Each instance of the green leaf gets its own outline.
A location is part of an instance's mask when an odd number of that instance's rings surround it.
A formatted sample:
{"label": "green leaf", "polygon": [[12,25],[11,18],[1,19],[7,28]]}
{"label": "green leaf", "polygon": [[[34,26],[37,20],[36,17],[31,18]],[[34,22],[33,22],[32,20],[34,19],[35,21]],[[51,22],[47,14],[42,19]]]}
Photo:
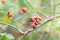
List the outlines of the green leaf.
{"label": "green leaf", "polygon": [[25,35],[24,39],[22,40],[32,40],[31,35]]}
{"label": "green leaf", "polygon": [[60,27],[57,27],[56,30],[59,31],[60,31]]}
{"label": "green leaf", "polygon": [[2,18],[0,19],[7,23],[11,24],[11,20],[7,18]]}
{"label": "green leaf", "polygon": [[37,33],[38,35],[38,31],[36,30],[35,29],[32,33],[25,35],[24,39],[22,40],[38,40]]}
{"label": "green leaf", "polygon": [[2,38],[2,40],[12,40],[9,38],[4,35]]}
{"label": "green leaf", "polygon": [[24,7],[25,5],[25,0],[19,0],[19,3],[20,7]]}
{"label": "green leaf", "polygon": [[41,0],[42,3],[45,4],[49,2],[48,0]]}

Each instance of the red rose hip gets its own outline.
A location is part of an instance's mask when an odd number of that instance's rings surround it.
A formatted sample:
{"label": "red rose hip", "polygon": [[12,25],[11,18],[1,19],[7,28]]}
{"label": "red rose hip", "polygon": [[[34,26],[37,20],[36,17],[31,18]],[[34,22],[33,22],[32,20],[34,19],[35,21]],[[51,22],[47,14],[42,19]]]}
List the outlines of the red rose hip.
{"label": "red rose hip", "polygon": [[23,13],[26,13],[27,12],[27,8],[23,7],[22,10]]}
{"label": "red rose hip", "polygon": [[32,22],[35,22],[35,18],[30,18],[31,23]]}
{"label": "red rose hip", "polygon": [[12,13],[8,12],[7,17],[10,18],[12,17]]}

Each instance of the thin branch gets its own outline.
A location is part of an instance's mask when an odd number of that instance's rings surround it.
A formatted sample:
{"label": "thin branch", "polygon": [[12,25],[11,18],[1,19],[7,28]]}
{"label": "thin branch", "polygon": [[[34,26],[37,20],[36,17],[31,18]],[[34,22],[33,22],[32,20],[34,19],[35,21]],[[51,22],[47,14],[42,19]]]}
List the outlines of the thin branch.
{"label": "thin branch", "polygon": [[32,27],[31,29],[30,29],[24,33],[26,34],[24,35],[28,34],[34,30]]}
{"label": "thin branch", "polygon": [[[24,36],[35,30],[35,29],[32,28],[30,29],[27,31],[26,31],[24,35],[21,39],[25,37]],[[54,19],[50,19],[48,20],[41,25],[41,26],[50,21]],[[39,28],[39,27],[38,26],[38,28]]]}
{"label": "thin branch", "polygon": [[[24,35],[26,35],[33,31],[35,29],[32,28],[25,32],[22,31],[15,26],[4,22],[0,21],[0,24],[4,24],[12,27],[16,29],[21,33]],[[53,18],[48,20],[39,26],[45,25],[44,24],[46,23],[55,19],[55,18],[59,18],[60,16],[60,15],[58,15]],[[39,28],[39,27],[38,26],[38,28]],[[24,37],[24,36],[23,35],[23,37]]]}
{"label": "thin branch", "polygon": [[13,27],[14,28],[20,32],[20,33],[24,34],[24,32],[20,30],[18,30],[19,29],[15,26],[4,22],[0,21],[0,24],[8,25],[9,27]]}
{"label": "thin branch", "polygon": [[58,15],[53,18],[51,18],[46,21],[42,24],[40,26],[44,25],[45,24],[50,21],[54,20],[55,18],[59,18],[60,16],[60,15]]}
{"label": "thin branch", "polygon": [[[45,24],[50,21],[54,20],[55,18],[59,18],[60,16],[60,15],[58,15],[53,18],[46,21],[42,24],[40,26],[44,25]],[[26,34],[24,35],[28,34],[34,30],[32,27],[31,29],[30,29],[24,33]],[[38,28],[39,28],[39,27],[38,26]]]}
{"label": "thin branch", "polygon": [[33,30],[33,28],[32,28],[25,32],[22,31],[15,26],[4,22],[0,21],[0,25],[1,24],[7,25],[14,28],[24,35],[26,35],[27,34]]}
{"label": "thin branch", "polygon": [[[50,21],[54,20],[55,18],[59,18],[60,16],[60,15],[58,15],[53,18],[48,20],[42,24],[39,26],[41,26],[49,22]],[[28,34],[34,30],[35,29],[30,28],[32,29],[29,29],[21,39],[25,37],[24,36]],[[39,27],[38,26],[38,28],[39,28]],[[49,38],[49,35],[48,36]]]}
{"label": "thin branch", "polygon": [[24,36],[28,34],[34,30],[33,28],[32,28],[27,31],[23,33],[25,34],[21,36],[23,37],[21,37],[17,40],[22,40],[20,39],[24,38]]}
{"label": "thin branch", "polygon": [[[4,22],[0,21],[0,24],[4,24],[12,27],[16,29],[21,33],[24,35],[29,33],[33,31],[35,29],[32,28],[25,32],[22,31],[15,26]],[[59,18],[60,16],[60,15],[58,15],[53,18],[48,20],[42,24],[39,26],[41,26],[52,20],[56,19],[54,18]],[[39,28],[39,27],[38,26],[38,28]]]}

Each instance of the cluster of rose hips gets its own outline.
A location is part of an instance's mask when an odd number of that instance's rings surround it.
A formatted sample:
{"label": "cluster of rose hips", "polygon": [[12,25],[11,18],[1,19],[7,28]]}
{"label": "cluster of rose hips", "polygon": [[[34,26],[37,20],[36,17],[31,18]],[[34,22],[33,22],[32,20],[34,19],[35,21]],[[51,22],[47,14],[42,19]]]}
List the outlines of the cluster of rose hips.
{"label": "cluster of rose hips", "polygon": [[30,18],[30,22],[32,22],[32,27],[35,28],[40,24],[43,22],[41,20],[43,19],[37,15],[35,16],[34,16]]}

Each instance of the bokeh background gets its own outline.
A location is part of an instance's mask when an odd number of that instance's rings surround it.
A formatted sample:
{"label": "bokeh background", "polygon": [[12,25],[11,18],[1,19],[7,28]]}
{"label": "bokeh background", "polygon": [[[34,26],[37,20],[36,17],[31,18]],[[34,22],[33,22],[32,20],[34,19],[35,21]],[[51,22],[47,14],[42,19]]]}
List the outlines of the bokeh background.
{"label": "bokeh background", "polygon": [[[2,0],[0,0],[0,40],[60,40],[60,16],[57,15],[60,15],[60,0],[5,0],[5,2],[3,5]],[[36,16],[34,15],[39,15],[42,19],[42,24],[39,25],[38,28],[35,29],[31,32],[25,35],[24,35],[18,31],[20,31],[20,30],[24,32],[28,31],[31,27],[32,29],[31,25],[32,24],[28,22],[28,19],[33,16]],[[29,10],[28,11],[27,13],[22,13],[21,10],[24,6],[25,7]],[[11,19],[8,19],[7,16],[8,12],[11,12],[13,16]],[[56,19],[51,20],[50,19],[54,18],[55,16],[59,16],[55,18]],[[50,20],[50,21],[46,21],[49,20]],[[15,27],[16,25],[16,29]]]}

